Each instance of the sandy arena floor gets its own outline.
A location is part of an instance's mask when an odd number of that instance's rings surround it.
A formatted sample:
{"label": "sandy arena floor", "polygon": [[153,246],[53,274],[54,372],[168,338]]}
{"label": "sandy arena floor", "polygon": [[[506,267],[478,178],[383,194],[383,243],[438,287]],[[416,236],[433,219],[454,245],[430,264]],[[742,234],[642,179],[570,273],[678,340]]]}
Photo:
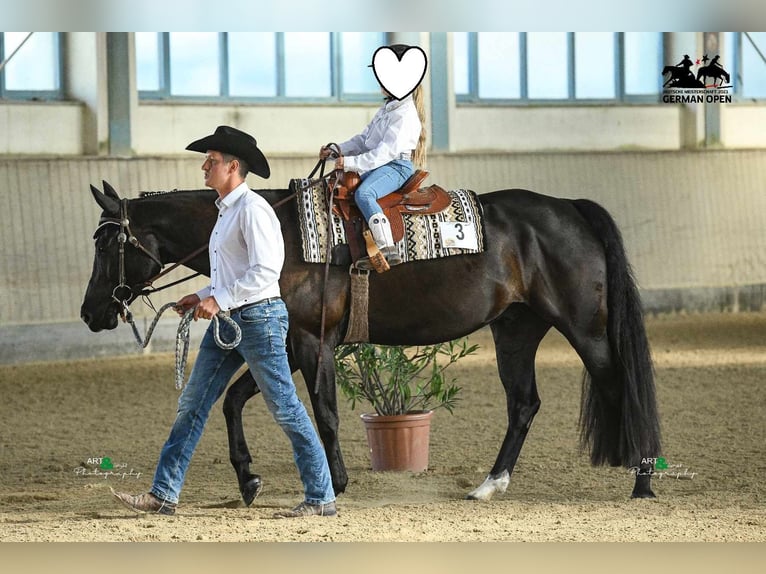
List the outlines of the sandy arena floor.
{"label": "sandy arena floor", "polygon": [[[156,459],[174,416],[177,393],[173,383],[173,357],[168,355],[0,367],[0,541],[766,541],[766,509],[764,505],[766,373],[766,312],[757,314],[669,316],[647,320],[653,348],[666,461],[685,478],[668,475],[654,481],[657,500],[630,500],[633,478],[625,469],[591,468],[576,444],[581,362],[563,338],[549,333],[537,357],[537,378],[543,405],[532,427],[508,491],[487,503],[464,501],[463,496],[482,481],[495,459],[505,427],[504,394],[497,375],[489,333],[485,330],[472,337],[483,350],[452,369],[464,390],[454,415],[437,411],[432,426],[430,468],[425,474],[371,472],[362,422],[341,397],[341,442],[350,477],[348,490],[338,498],[339,515],[334,518],[282,521],[270,519],[274,510],[290,507],[301,499],[301,489],[286,439],[270,418],[260,397],[247,404],[244,419],[255,462],[252,468],[263,476],[266,488],[250,509],[242,505],[228,457],[224,418],[217,404],[193,460],[177,514],[173,517],[139,516],[113,503],[109,487],[138,493],[149,488]],[[107,456],[126,476],[83,474],[81,462]],[[302,396],[307,403],[303,380],[296,380]]]}

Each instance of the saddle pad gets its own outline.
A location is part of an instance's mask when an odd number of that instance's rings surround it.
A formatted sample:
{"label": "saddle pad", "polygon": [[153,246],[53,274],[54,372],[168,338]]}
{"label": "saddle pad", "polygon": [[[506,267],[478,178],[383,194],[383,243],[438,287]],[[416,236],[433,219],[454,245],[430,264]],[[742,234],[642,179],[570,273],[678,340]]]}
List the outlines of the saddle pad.
{"label": "saddle pad", "polygon": [[[450,206],[440,213],[428,215],[402,214],[405,230],[404,238],[398,245],[403,262],[440,258],[448,256],[484,252],[485,242],[482,218],[482,208],[474,191],[459,189],[447,191],[452,199]],[[310,263],[324,263],[326,259],[328,228],[327,223],[327,198],[321,182],[311,187],[308,180],[293,179],[290,183],[290,188],[297,192],[297,204],[302,243],[303,260]],[[331,245],[335,246],[347,243],[344,226],[340,217],[333,213],[330,228]],[[457,229],[458,245],[472,245],[472,247],[448,247],[456,241],[451,229]]]}

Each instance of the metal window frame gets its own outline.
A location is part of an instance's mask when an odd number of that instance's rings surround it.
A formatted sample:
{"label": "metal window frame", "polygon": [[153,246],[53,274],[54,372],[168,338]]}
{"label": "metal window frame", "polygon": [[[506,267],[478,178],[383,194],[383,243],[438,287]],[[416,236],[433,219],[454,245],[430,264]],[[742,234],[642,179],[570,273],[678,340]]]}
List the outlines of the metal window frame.
{"label": "metal window frame", "polygon": [[330,86],[331,96],[300,97],[286,96],[285,32],[274,32],[276,65],[275,96],[232,96],[229,92],[229,45],[227,32],[219,32],[219,96],[199,96],[177,95],[171,93],[170,70],[170,32],[158,32],[158,65],[160,77],[160,90],[139,90],[139,99],[143,101],[167,101],[197,103],[252,104],[286,104],[366,103],[379,101],[380,97],[378,93],[361,94],[344,92],[342,82],[342,32],[328,32],[330,45],[330,71],[331,77]]}
{"label": "metal window frame", "polygon": [[[53,54],[54,67],[53,71],[56,88],[53,90],[15,90],[7,89],[5,83],[5,70],[0,70],[0,100],[11,100],[18,101],[22,100],[31,101],[61,101],[65,99],[62,80],[64,76],[64,68],[63,47],[64,35],[60,32],[55,32],[53,45],[54,55]],[[0,32],[0,62],[4,61],[5,57],[5,32]]]}
{"label": "metal window frame", "polygon": [[742,57],[741,52],[742,32],[732,32],[731,37],[733,40],[733,46],[726,46],[727,50],[731,50],[732,56],[732,67],[731,74],[732,94],[734,100],[742,100]]}
{"label": "metal window frame", "polygon": [[734,35],[735,40],[733,50],[733,55],[734,69],[731,73],[733,89],[734,100],[743,103],[753,102],[762,103],[766,100],[766,95],[760,97],[746,96],[743,94],[744,84],[746,80],[745,76],[747,71],[743,66],[743,43],[746,41],[750,42],[755,46],[757,51],[761,50],[760,46],[757,46],[752,38],[746,37],[747,32],[735,32]]}
{"label": "metal window frame", "polygon": [[[528,94],[528,73],[527,32],[520,32],[518,37],[520,58],[519,73],[520,96],[516,98],[483,98],[479,96],[480,79],[478,73],[479,52],[478,47],[478,32],[468,32],[468,94],[456,94],[456,103],[460,105],[503,106],[517,106],[554,105],[560,106],[583,105],[614,105],[659,103],[661,99],[661,91],[662,77],[657,78],[657,94],[628,94],[625,90],[624,60],[625,56],[625,37],[623,32],[614,32],[613,48],[615,52],[614,68],[615,96],[610,98],[577,98],[575,87],[576,68],[575,61],[575,32],[567,32],[567,67],[568,97],[543,99],[539,98],[530,98]],[[658,65],[661,70],[664,46],[660,35],[658,50]]]}

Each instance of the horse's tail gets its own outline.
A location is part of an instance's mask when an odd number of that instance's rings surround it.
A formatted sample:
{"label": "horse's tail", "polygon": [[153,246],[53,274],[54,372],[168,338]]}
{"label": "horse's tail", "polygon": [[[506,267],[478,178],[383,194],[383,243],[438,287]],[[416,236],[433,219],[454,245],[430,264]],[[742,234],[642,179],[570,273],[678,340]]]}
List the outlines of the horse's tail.
{"label": "horse's tail", "polygon": [[[609,390],[602,388],[603,382],[594,385],[588,373],[584,373],[582,401],[580,419],[582,445],[591,447],[591,462],[595,465],[608,463],[614,466],[623,465],[627,467],[638,466],[642,459],[659,456],[661,446],[659,422],[655,397],[654,372],[644,324],[640,298],[630,265],[626,256],[620,232],[614,220],[604,208],[592,201],[580,199],[572,201],[576,208],[589,223],[604,246],[607,271],[607,334],[616,370],[620,379],[619,393],[621,397],[618,405],[605,398]],[[619,413],[614,412],[617,406]]]}

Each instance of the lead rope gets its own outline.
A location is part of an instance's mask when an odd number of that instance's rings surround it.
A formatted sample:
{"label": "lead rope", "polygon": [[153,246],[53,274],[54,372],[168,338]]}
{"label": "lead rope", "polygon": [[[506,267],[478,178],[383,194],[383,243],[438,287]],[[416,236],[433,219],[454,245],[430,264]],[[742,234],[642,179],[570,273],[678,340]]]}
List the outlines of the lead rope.
{"label": "lead rope", "polygon": [[[175,389],[180,390],[184,387],[185,372],[190,342],[190,326],[196,306],[186,311],[180,321],[176,336],[175,355]],[[220,311],[212,318],[214,327],[214,339],[218,347],[227,350],[234,349],[241,341],[242,335],[240,327],[227,313]],[[130,324],[139,348],[146,348],[150,341],[152,335],[161,315],[168,309],[176,306],[176,302],[170,302],[161,307],[150,325],[143,340],[140,335],[133,319],[132,314],[125,304],[125,320]],[[234,340],[228,343],[222,340],[220,334],[220,320],[224,321],[233,328],[235,335]]]}

